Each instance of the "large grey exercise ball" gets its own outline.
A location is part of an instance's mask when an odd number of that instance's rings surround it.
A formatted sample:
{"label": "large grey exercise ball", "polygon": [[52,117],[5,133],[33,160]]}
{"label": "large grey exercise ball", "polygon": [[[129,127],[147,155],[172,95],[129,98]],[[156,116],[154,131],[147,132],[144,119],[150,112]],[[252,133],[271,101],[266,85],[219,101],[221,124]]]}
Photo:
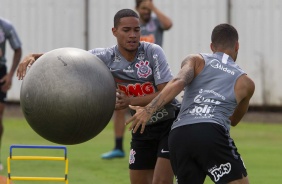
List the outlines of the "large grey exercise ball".
{"label": "large grey exercise ball", "polygon": [[106,65],[97,57],[87,51],[75,48],[59,48],[46,53],[43,55],[31,66],[23,80],[20,93],[20,102],[23,113],[27,121],[34,131],[44,138],[54,143],[70,145],[82,143],[91,139],[100,133],[106,126],[110,120],[114,110],[116,97],[115,84],[113,77]]}

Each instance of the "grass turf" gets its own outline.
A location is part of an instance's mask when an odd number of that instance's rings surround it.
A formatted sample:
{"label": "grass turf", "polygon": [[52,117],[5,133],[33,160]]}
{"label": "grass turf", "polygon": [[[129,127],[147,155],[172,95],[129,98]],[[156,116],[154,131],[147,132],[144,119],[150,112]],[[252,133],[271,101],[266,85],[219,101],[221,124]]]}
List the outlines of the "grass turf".
{"label": "grass turf", "polygon": [[[242,122],[236,127],[231,127],[231,136],[235,141],[237,147],[243,158],[248,171],[250,183],[261,184],[269,183],[274,184],[281,184],[282,168],[281,164],[282,162],[281,154],[282,156],[282,124],[260,123],[246,123]],[[127,153],[125,158],[110,160],[102,160],[100,157],[101,154],[113,148],[113,130],[112,123],[109,123],[107,127],[97,136],[90,141],[77,145],[67,146],[68,150],[69,166],[69,184],[90,184],[94,183],[105,184],[129,184],[128,161],[128,155],[130,140],[130,134],[128,131],[125,135],[124,146]],[[40,145],[57,145],[42,138],[31,129],[24,119],[18,118],[4,118],[4,124],[5,130],[4,132],[1,151],[1,159],[4,166],[4,170],[0,172],[0,175],[7,176],[7,166],[6,160],[9,154],[9,147],[13,144]],[[11,174],[25,176],[49,176],[64,177],[64,163],[56,161],[11,161]],[[57,150],[42,151],[42,150],[19,149],[14,152],[15,155],[35,155],[58,156],[63,156],[63,151]],[[13,184],[24,184],[31,183],[30,181],[14,181]],[[63,182],[42,182],[32,181],[33,184],[41,183],[50,184]],[[208,177],[204,184],[212,183]]]}

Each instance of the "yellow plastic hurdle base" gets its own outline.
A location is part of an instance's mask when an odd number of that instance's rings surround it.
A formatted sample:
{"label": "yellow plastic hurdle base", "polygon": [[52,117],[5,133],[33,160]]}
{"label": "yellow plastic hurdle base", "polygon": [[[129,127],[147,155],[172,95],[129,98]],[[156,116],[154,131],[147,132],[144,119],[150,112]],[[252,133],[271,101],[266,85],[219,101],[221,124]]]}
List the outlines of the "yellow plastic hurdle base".
{"label": "yellow plastic hurdle base", "polygon": [[[65,182],[65,184],[68,184],[68,165],[67,150],[65,146],[51,146],[33,145],[14,145],[10,146],[10,155],[7,159],[7,167],[8,173],[7,184],[11,184],[10,183],[11,180],[34,181],[48,181]],[[16,176],[12,176],[11,173],[11,160],[39,160],[58,161],[65,161],[65,176],[63,177],[30,177]],[[58,157],[38,156],[12,156],[12,151],[14,148],[43,149],[63,149],[64,151],[64,157]]]}

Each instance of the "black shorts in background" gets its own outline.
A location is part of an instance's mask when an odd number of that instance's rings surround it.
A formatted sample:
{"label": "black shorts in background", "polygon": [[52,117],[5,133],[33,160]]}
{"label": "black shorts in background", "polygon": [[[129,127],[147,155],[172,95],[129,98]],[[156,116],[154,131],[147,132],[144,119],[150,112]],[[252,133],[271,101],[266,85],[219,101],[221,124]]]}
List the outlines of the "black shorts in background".
{"label": "black shorts in background", "polygon": [[[5,65],[0,65],[0,79],[2,79],[7,73],[7,69]],[[1,89],[0,92],[0,101],[1,103],[5,103],[6,101],[6,99],[7,93],[2,91]],[[1,88],[4,83],[0,83],[0,88]]]}
{"label": "black shorts in background", "polygon": [[196,123],[198,124],[187,125],[175,128],[170,133],[168,141],[170,152],[170,157],[174,173],[176,176],[179,184],[185,184],[189,183],[198,184],[203,184],[207,174],[215,183],[221,184],[220,183],[224,184],[234,180],[241,179],[243,175],[247,177],[247,172],[243,162],[232,138],[230,137],[229,132],[224,126],[214,123]]}

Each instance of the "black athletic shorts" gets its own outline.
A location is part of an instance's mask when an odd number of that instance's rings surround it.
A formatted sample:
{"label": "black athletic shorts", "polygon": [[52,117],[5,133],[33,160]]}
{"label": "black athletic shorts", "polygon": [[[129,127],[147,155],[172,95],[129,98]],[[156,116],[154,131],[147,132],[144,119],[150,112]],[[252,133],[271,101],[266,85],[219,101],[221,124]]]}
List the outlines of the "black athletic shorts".
{"label": "black athletic shorts", "polygon": [[166,158],[169,159],[168,140],[168,136],[171,129],[172,122],[176,119],[170,119],[165,121],[150,125],[145,127],[143,134],[140,134],[140,127],[136,133],[132,133],[132,137],[129,158],[129,169],[136,170],[143,170],[154,169],[156,162],[158,157]]}
{"label": "black athletic shorts", "polygon": [[229,134],[229,131],[223,126],[213,123],[197,123],[199,124],[187,125],[175,128],[170,133],[168,141],[170,152],[170,157],[173,170],[179,184],[185,184],[189,183],[198,184],[203,184],[207,174],[215,183],[221,184],[225,184],[234,180],[241,179],[243,175],[247,177],[247,172],[243,162],[232,139]]}
{"label": "black athletic shorts", "polygon": [[[6,75],[7,71],[7,70],[6,66],[2,65],[0,65],[0,79],[4,77]],[[5,103],[6,99],[7,93],[2,91],[1,89],[0,91],[0,101],[1,103]],[[0,88],[1,88],[4,83],[0,83]]]}

